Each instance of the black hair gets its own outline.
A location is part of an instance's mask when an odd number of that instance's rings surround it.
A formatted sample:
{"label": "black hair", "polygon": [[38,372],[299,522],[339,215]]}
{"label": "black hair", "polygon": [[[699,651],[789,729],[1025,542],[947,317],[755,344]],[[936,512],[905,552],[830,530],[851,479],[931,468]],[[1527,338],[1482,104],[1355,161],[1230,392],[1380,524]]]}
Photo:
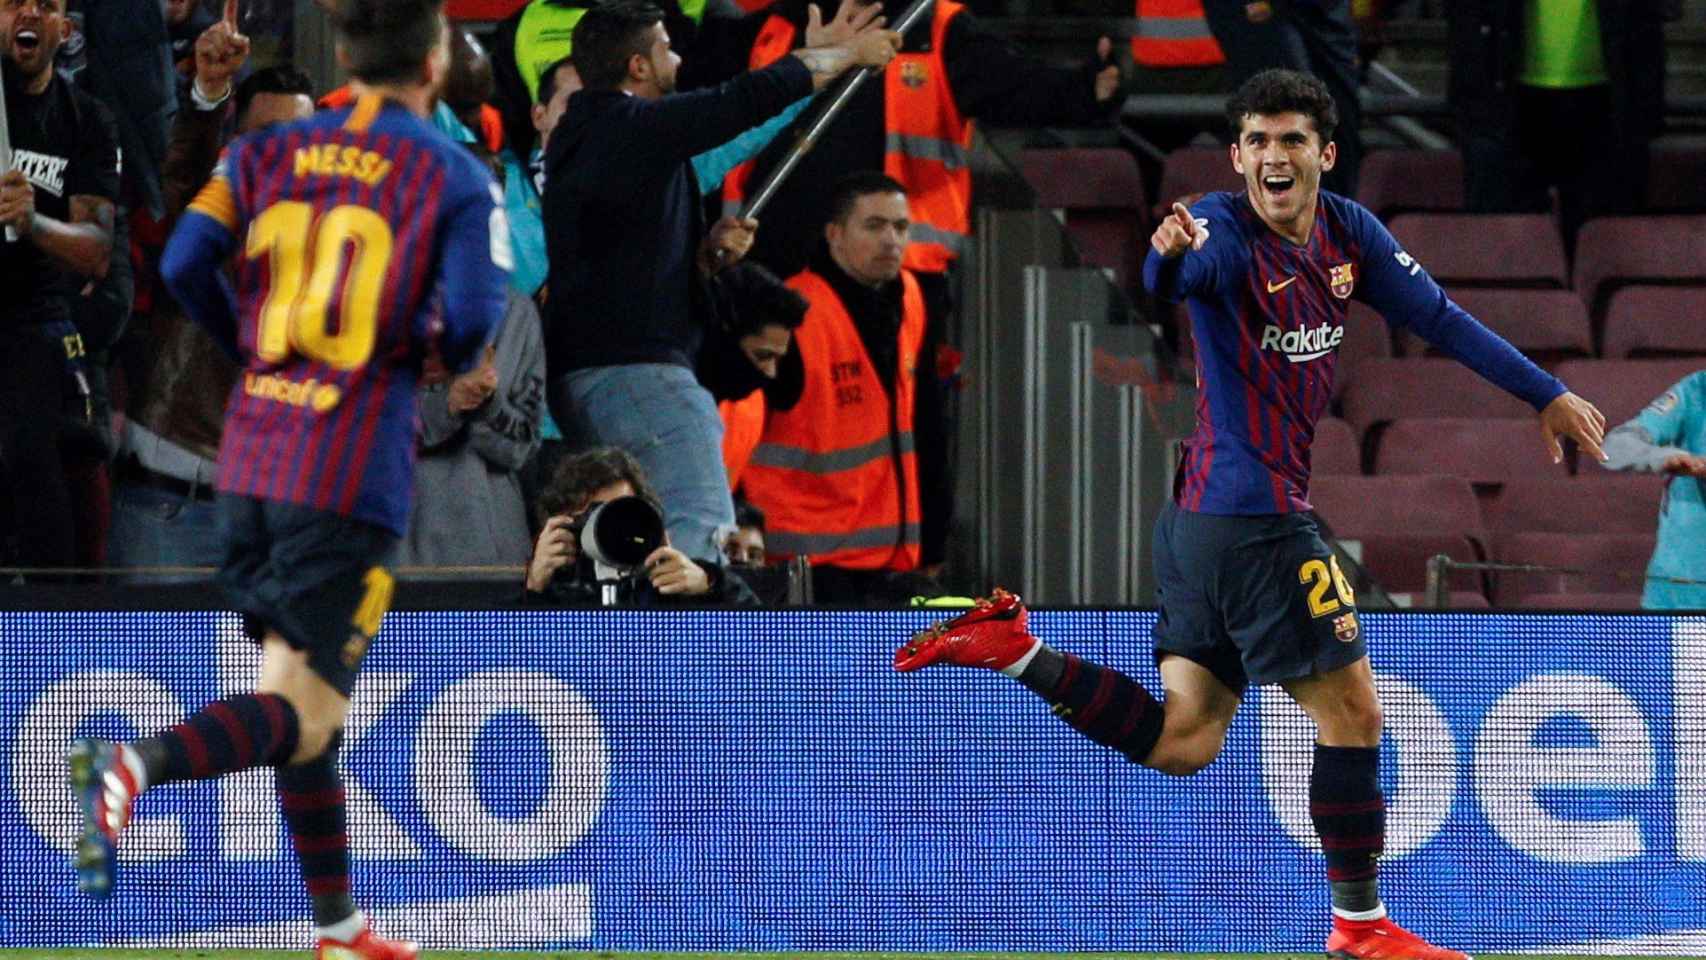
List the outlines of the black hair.
{"label": "black hair", "polygon": [[860,197],[882,193],[897,193],[906,196],[906,189],[899,182],[883,173],[875,171],[860,171],[845,176],[837,182],[831,194],[828,222],[835,223],[843,222],[851,213]]}
{"label": "black hair", "polygon": [[313,98],[312,82],[303,72],[285,64],[279,64],[257,70],[238,83],[234,95],[236,116],[240,124],[255,96],[262,94],[303,95]]}
{"label": "black hair", "polygon": [[537,88],[537,95],[535,99],[535,104],[547,104],[556,92],[558,71],[565,66],[574,66],[573,56],[565,56],[552,63],[541,73]]}
{"label": "black hair", "polygon": [[586,89],[615,90],[627,79],[630,59],[633,55],[649,56],[652,40],[649,29],[662,22],[664,15],[660,8],[644,0],[616,0],[590,8],[574,27],[571,43],[571,58]]}
{"label": "black hair", "polygon": [[441,42],[445,25],[442,0],[336,0],[330,7],[337,36],[347,55],[351,76],[369,84],[409,83],[417,77],[421,65]]}
{"label": "black hair", "polygon": [[719,273],[715,281],[730,307],[727,329],[730,336],[736,339],[761,332],[765,326],[778,325],[792,332],[802,324],[809,306],[804,297],[785,285],[775,274],[756,262],[744,261]]}
{"label": "black hair", "polygon": [[765,532],[765,525],[766,519],[762,510],[743,498],[737,497],[734,502],[734,509],[735,523],[737,527],[754,527],[762,533]]}
{"label": "black hair", "polygon": [[1333,97],[1323,82],[1313,75],[1293,70],[1275,68],[1259,72],[1244,82],[1227,102],[1226,117],[1233,142],[1240,140],[1244,116],[1272,116],[1285,113],[1301,113],[1311,118],[1323,144],[1332,140],[1338,123],[1338,114]]}
{"label": "black hair", "polygon": [[643,469],[635,458],[623,449],[615,447],[599,447],[566,456],[558,462],[539,497],[538,509],[542,518],[566,514],[580,509],[592,495],[602,488],[625,481],[633,488],[635,494],[657,506],[661,504],[645,477]]}

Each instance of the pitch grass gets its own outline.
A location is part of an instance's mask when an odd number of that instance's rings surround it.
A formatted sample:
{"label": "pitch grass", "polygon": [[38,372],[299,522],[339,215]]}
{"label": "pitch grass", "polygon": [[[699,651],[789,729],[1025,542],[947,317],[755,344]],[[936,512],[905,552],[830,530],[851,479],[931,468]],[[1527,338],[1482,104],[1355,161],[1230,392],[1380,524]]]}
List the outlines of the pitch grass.
{"label": "pitch grass", "polygon": [[[1319,960],[1319,952],[1248,954],[1216,953],[1171,954],[1137,953],[999,953],[827,952],[642,952],[614,951],[514,952],[506,951],[474,952],[426,951],[422,960],[595,960],[1286,960]],[[43,950],[0,950],[0,960],[285,960],[308,956],[310,951],[254,950],[159,950],[82,948]],[[1527,954],[1517,955],[1481,955],[1476,960],[1606,960],[1602,957]],[[1663,960],[1706,960],[1699,957],[1664,956]]]}

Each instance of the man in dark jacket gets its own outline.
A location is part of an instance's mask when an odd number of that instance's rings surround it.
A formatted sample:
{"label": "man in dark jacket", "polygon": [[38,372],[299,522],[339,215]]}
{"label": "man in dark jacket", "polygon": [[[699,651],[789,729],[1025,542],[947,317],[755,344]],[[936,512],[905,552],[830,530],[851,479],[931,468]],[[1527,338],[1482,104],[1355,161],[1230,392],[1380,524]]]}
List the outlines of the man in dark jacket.
{"label": "man in dark jacket", "polygon": [[717,246],[742,255],[757,224],[725,219],[708,239],[690,158],[766,121],[855,65],[880,66],[895,54],[896,35],[871,28],[826,38],[837,44],[799,51],[764,70],[744,74],[716,88],[674,95],[677,64],[659,9],[633,0],[620,0],[589,10],[574,28],[573,61],[585,88],[573,96],[546,150],[544,212],[549,261],[546,339],[549,407],[560,425],[583,443],[624,447],[638,459],[657,490],[674,544],[689,556],[714,562],[734,515],[721,455],[722,426],[710,396],[696,380],[692,368],[710,312],[704,282],[715,266]]}
{"label": "man in dark jacket", "polygon": [[1534,212],[1550,210],[1549,189],[1558,187],[1565,235],[1572,243],[1577,226],[1593,216],[1632,212],[1644,202],[1650,141],[1660,130],[1663,115],[1665,60],[1662,25],[1678,13],[1675,0],[1604,0],[1596,4],[1542,0],[1519,4],[1490,0],[1457,0],[1449,4],[1450,95],[1463,145],[1467,207],[1476,212]]}

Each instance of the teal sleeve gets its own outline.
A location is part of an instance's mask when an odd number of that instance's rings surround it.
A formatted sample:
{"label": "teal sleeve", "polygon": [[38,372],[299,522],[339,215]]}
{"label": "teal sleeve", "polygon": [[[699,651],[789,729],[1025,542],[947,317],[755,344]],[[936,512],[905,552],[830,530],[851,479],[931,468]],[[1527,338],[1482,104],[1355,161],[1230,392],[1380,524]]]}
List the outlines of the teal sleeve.
{"label": "teal sleeve", "polygon": [[691,162],[702,193],[707,195],[719,188],[725,176],[738,165],[757,155],[811,103],[813,97],[804,97],[762,125],[750,129],[728,142],[693,157]]}
{"label": "teal sleeve", "polygon": [[1664,446],[1680,445],[1689,433],[1688,428],[1692,419],[1706,414],[1706,370],[1684,378],[1642,410],[1631,422],[1644,429],[1655,445]]}

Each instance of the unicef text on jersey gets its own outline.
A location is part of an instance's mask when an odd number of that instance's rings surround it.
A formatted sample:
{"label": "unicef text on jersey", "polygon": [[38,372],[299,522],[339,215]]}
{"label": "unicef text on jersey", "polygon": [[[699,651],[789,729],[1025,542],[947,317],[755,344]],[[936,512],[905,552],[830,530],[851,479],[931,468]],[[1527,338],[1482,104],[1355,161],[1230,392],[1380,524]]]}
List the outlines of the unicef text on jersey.
{"label": "unicef text on jersey", "polygon": [[[1305,805],[1312,731],[1281,694],[1252,690],[1220,760],[1192,780],[1169,780],[1093,748],[1016,685],[970,670],[903,684],[887,665],[893,643],[930,619],[914,613],[391,614],[364,670],[345,752],[359,894],[388,930],[437,948],[1277,951],[1318,949],[1327,904]],[[1363,617],[1386,705],[1389,838],[1381,872],[1410,925],[1470,950],[1706,954],[1706,618],[1370,614]],[[303,947],[308,916],[266,772],[148,795],[122,848],[117,894],[103,905],[77,897],[66,857],[75,818],[59,755],[74,732],[151,730],[252,677],[257,658],[229,615],[0,614],[0,868],[10,894],[0,901],[0,947],[102,944]],[[1040,612],[1032,628],[1063,648],[1102,657],[1152,683],[1149,612]]]}

